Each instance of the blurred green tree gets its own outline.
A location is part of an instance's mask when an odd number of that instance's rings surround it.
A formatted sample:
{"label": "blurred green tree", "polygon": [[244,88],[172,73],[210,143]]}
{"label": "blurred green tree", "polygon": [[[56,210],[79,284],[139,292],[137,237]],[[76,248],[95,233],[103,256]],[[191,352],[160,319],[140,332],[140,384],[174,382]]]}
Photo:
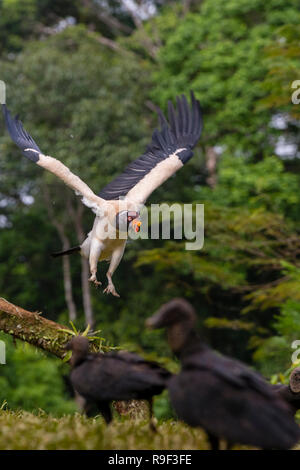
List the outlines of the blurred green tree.
{"label": "blurred green tree", "polygon": [[265,58],[265,49],[274,42],[274,34],[277,28],[288,23],[297,27],[300,19],[300,10],[298,0],[271,0],[267,2],[260,0],[249,2],[245,0],[206,0],[197,6],[179,22],[176,8],[167,11],[148,24],[153,30],[153,35],[159,31],[162,45],[158,55],[158,66],[154,70],[155,87],[151,96],[164,107],[167,100],[190,89],[194,90],[201,101],[205,115],[205,131],[202,141],[203,147],[219,146],[225,152],[232,155],[244,155],[259,159],[272,153],[274,149],[274,136],[279,132],[270,125],[271,119],[270,111],[265,109],[257,109],[257,103],[269,93],[260,85],[269,70]]}
{"label": "blurred green tree", "polygon": [[6,343],[6,351],[7,363],[0,366],[1,373],[0,378],[0,403],[7,402],[7,409],[22,409],[30,411],[40,409],[58,416],[75,412],[77,407],[68,394],[62,378],[62,374],[66,374],[68,369],[62,363],[60,359],[55,359],[45,354],[26,344],[19,341],[14,345],[11,336],[0,333],[0,339]]}

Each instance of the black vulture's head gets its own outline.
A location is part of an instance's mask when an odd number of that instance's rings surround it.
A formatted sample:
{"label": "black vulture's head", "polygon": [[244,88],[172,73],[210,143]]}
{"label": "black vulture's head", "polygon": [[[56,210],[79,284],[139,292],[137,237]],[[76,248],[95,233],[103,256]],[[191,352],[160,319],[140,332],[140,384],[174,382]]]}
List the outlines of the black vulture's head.
{"label": "black vulture's head", "polygon": [[290,376],[289,382],[291,391],[294,393],[300,393],[300,367],[296,367],[292,372]]}
{"label": "black vulture's head", "polygon": [[116,229],[121,232],[128,232],[130,225],[133,227],[136,232],[140,232],[141,222],[139,219],[139,212],[133,211],[121,210],[123,211],[118,212],[116,216]]}
{"label": "black vulture's head", "polygon": [[146,320],[146,325],[150,328],[155,329],[168,327],[177,323],[181,323],[187,321],[191,323],[195,324],[196,317],[194,308],[189,302],[182,298],[176,298],[164,304],[163,304],[155,314]]}
{"label": "black vulture's head", "polygon": [[194,328],[196,323],[196,314],[194,308],[189,302],[182,298],[176,298],[162,305],[154,315],[146,320],[146,326],[152,329],[167,328],[168,332],[168,341],[171,348],[174,352],[180,351],[186,343],[187,340]]}
{"label": "black vulture's head", "polygon": [[72,351],[72,357],[70,361],[71,366],[74,366],[83,361],[89,353],[89,342],[87,338],[83,336],[75,336],[66,344],[65,348]]}

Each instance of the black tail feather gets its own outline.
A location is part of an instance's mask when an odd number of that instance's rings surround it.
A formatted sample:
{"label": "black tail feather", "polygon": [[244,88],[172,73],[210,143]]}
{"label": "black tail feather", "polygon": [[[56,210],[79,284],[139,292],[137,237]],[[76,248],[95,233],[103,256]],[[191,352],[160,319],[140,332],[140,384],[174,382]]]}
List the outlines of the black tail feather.
{"label": "black tail feather", "polygon": [[82,249],[81,248],[80,246],[76,246],[69,249],[63,251],[57,252],[51,254],[52,257],[57,257],[65,255],[69,255],[73,253],[78,252]]}

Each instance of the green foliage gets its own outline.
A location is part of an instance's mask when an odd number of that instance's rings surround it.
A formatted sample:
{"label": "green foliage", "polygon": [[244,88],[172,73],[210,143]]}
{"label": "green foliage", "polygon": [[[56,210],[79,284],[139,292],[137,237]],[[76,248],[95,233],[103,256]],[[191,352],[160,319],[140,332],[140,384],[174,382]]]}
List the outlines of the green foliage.
{"label": "green foliage", "polygon": [[160,395],[155,397],[153,409],[155,417],[161,422],[174,418],[175,418],[174,412],[172,408],[167,390],[166,390]]}
{"label": "green foliage", "polygon": [[279,334],[283,336],[291,343],[296,339],[300,338],[300,302],[292,299],[288,299],[282,306],[280,315],[276,315],[276,321],[274,325]]}
{"label": "green foliage", "polygon": [[[274,374],[279,371],[283,371],[291,367],[292,363],[291,357],[294,350],[292,345],[295,340],[299,340],[300,336],[300,301],[299,292],[300,268],[285,262],[283,264],[285,276],[287,277],[277,286],[266,291],[266,300],[264,300],[264,306],[268,298],[271,299],[279,306],[280,311],[275,317],[273,324],[276,335],[258,343],[254,358],[260,365],[263,372],[269,375]],[[294,366],[299,365],[295,363]]]}
{"label": "green foliage", "polygon": [[[1,229],[0,234],[0,296],[8,298],[9,300],[29,309],[34,308],[40,311],[45,309],[51,318],[57,309],[57,300],[63,296],[63,286],[56,283],[57,267],[53,263],[49,263],[49,252],[54,250],[55,231],[47,219],[45,212],[36,206],[20,206],[19,209],[14,210],[9,217],[9,226]],[[57,295],[45,298],[45,292],[55,292]]]}
{"label": "green foliage", "polygon": [[270,377],[275,374],[279,371],[285,371],[290,365],[290,359],[292,352],[288,343],[284,337],[278,336],[273,336],[262,341],[257,341],[252,345],[256,347],[256,350],[253,357],[257,364],[261,372],[265,375]]}
{"label": "green foliage", "polygon": [[8,335],[0,334],[1,340],[5,342],[6,346],[6,365],[0,365],[0,403],[7,402],[6,408],[13,410],[21,408],[30,411],[41,409],[59,416],[70,413],[74,413],[76,409],[75,403],[67,394],[62,378],[62,373],[68,374],[68,366],[63,367],[60,359],[55,359],[45,354],[26,344],[19,341],[14,345],[11,338]]}
{"label": "green foliage", "polygon": [[220,205],[225,205],[229,207],[238,207],[243,206],[252,209],[262,208],[275,213],[280,213],[296,221],[299,210],[300,198],[298,189],[300,181],[298,174],[294,174],[285,170],[283,162],[278,157],[268,157],[257,163],[253,163],[244,158],[232,157],[227,156],[221,159],[218,170],[218,184],[213,192],[206,187],[199,189],[199,197],[211,200]]}
{"label": "green foliage", "polygon": [[33,37],[37,38],[47,31],[45,27],[55,25],[61,19],[68,16],[78,16],[80,3],[78,0],[66,0],[62,1],[56,0],[2,0],[0,3],[0,52],[4,53],[11,52],[16,52],[22,50],[27,40]]}
{"label": "green foliage", "polygon": [[[273,146],[270,138],[274,131],[269,125],[270,113],[264,109],[257,109],[257,102],[265,97],[267,92],[260,84],[267,74],[267,65],[264,59],[264,49],[272,44],[273,34],[277,28],[289,22],[295,25],[299,24],[300,15],[299,6],[296,0],[271,0],[267,2],[260,0],[250,2],[237,0],[206,0],[198,5],[197,10],[187,15],[171,29],[162,30],[164,42],[159,51],[159,66],[154,73],[155,86],[152,96],[164,106],[167,100],[192,88],[201,101],[205,115],[205,131],[202,142],[212,145],[222,146],[229,154],[259,157],[270,154]],[[154,21],[157,29],[163,23],[171,24],[175,13],[167,11],[164,17]]]}
{"label": "green foliage", "polygon": [[[19,50],[22,46],[23,41],[22,36],[29,36],[34,25],[34,20],[36,19],[37,9],[37,0],[26,0],[21,2],[17,0],[2,0],[0,7],[0,28],[1,48],[7,48],[11,50]],[[26,22],[22,21],[24,17],[28,18]],[[10,34],[6,33],[10,30]]]}
{"label": "green foliage", "polygon": [[292,22],[283,26],[276,31],[275,40],[272,44],[265,49],[265,58],[268,69],[268,72],[261,86],[267,91],[266,97],[259,102],[258,106],[259,110],[264,108],[288,112],[290,116],[299,119],[299,107],[292,103],[291,97],[293,90],[291,86],[293,82],[299,78],[299,44],[300,38],[299,25]]}

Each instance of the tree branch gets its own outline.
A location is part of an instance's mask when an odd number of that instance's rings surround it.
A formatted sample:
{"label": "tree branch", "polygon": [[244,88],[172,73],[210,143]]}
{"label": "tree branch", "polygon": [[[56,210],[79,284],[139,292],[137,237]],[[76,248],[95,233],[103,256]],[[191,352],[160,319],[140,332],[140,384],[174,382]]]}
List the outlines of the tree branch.
{"label": "tree branch", "polygon": [[91,36],[102,45],[118,53],[129,56],[132,56],[133,54],[132,52],[124,48],[117,42],[102,35],[98,33],[93,31],[93,30],[90,25],[88,29],[89,36],[90,35]]}
{"label": "tree branch", "polygon": [[138,15],[136,14],[136,10],[125,0],[121,0],[120,2],[123,7],[130,15],[134,23],[136,28],[139,29],[143,27],[142,21]]}
{"label": "tree branch", "polygon": [[[41,316],[41,313],[28,311],[7,301],[3,298],[0,298],[0,330],[13,336],[14,338],[19,339],[50,353],[62,359],[66,356],[67,352],[64,347],[73,335],[73,331],[64,326]],[[141,401],[131,400],[128,402],[114,402],[113,406],[121,414],[130,414],[133,408],[138,413],[147,414],[147,406]],[[89,350],[93,351],[94,347],[91,341]],[[70,330],[69,334],[66,330]]]}
{"label": "tree branch", "polygon": [[92,0],[83,0],[85,7],[91,10],[97,18],[109,27],[119,32],[121,32],[127,34],[131,34],[133,30],[132,29],[131,27],[125,24],[120,21],[115,17],[109,14],[108,11],[104,11],[99,5],[95,5]]}
{"label": "tree branch", "polygon": [[122,47],[116,42],[111,39],[108,38],[101,35],[97,35],[96,38],[98,42],[102,45],[111,49],[115,51],[122,52],[124,51]]}
{"label": "tree branch", "polygon": [[129,3],[125,0],[121,0],[120,2],[124,9],[127,10],[131,17],[135,25],[136,29],[143,33],[143,38],[141,34],[140,41],[141,43],[151,57],[155,60],[157,59],[158,47],[154,44],[152,40],[149,36],[146,30],[145,30],[143,22],[137,13],[134,7],[132,7],[130,3]]}
{"label": "tree branch", "polygon": [[40,313],[36,312],[31,312],[24,309],[9,302],[3,298],[0,298],[0,330],[11,335],[15,338],[25,341],[58,357],[63,359],[66,354],[64,347],[67,342],[71,337],[72,331],[70,330],[70,334],[63,330],[69,329],[62,325],[42,317]]}

